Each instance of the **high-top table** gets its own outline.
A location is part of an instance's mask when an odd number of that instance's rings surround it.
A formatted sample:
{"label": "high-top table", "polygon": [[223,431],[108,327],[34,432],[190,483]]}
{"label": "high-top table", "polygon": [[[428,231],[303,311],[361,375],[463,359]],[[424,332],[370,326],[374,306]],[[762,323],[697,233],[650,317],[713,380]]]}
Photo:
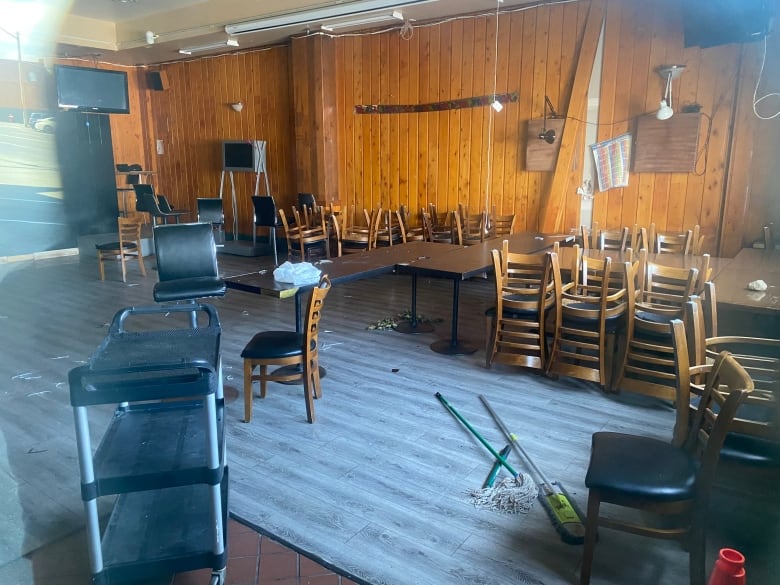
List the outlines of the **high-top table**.
{"label": "high-top table", "polygon": [[442,278],[449,278],[453,280],[453,293],[451,331],[450,338],[436,341],[430,346],[433,351],[448,355],[466,355],[476,352],[478,348],[477,344],[458,338],[459,292],[461,281],[485,273],[493,272],[492,249],[501,249],[504,238],[509,241],[509,250],[514,253],[531,254],[544,251],[552,247],[555,242],[562,242],[574,237],[569,235],[546,235],[533,232],[524,232],[505,237],[493,239],[449,253],[433,255],[429,258],[419,260],[407,266],[399,266],[399,270],[415,275]]}
{"label": "high-top table", "polygon": [[[725,270],[715,277],[718,307],[733,311],[768,314],[780,317],[780,250],[748,249],[740,251]],[[762,279],[768,286],[767,291],[755,291],[747,288],[748,283]]]}

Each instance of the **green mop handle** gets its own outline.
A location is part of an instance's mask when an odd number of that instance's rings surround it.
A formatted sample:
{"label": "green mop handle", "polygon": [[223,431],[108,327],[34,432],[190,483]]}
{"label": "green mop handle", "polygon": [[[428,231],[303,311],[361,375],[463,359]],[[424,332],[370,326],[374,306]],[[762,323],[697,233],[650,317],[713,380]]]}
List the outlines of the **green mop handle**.
{"label": "green mop handle", "polygon": [[490,445],[470,423],[457,412],[438,391],[435,395],[438,400],[480,441],[496,459],[498,461],[515,477],[519,476],[518,472]]}

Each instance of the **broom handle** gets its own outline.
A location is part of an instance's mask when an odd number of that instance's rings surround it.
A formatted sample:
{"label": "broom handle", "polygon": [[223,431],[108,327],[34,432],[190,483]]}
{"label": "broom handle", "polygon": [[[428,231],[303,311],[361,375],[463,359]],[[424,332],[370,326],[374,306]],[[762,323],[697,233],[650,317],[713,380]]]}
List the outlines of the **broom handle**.
{"label": "broom handle", "polygon": [[522,459],[525,460],[541,480],[547,494],[548,495],[556,493],[550,482],[544,474],[536,465],[524,449],[520,444],[515,434],[510,432],[494,410],[484,395],[479,395],[479,397],[494,420],[510,442],[513,448],[517,450]]}
{"label": "broom handle", "polygon": [[518,472],[492,447],[468,421],[457,412],[439,392],[435,393],[436,398],[475,436],[488,450],[515,478],[519,476]]}

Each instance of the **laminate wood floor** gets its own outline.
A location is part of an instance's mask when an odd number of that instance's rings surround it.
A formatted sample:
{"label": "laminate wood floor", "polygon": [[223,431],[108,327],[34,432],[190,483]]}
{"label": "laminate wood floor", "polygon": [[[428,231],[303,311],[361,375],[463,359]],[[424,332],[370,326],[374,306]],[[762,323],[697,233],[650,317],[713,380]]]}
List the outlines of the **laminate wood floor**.
{"label": "laminate wood floor", "polygon": [[[438,320],[435,333],[419,335],[367,330],[367,325],[410,308],[410,278],[402,275],[389,275],[335,286],[326,301],[321,338],[321,364],[327,368],[322,399],[316,402],[317,423],[307,424],[301,387],[271,384],[266,399],[255,398],[252,423],[243,423],[241,349],[257,330],[293,328],[293,302],[234,291],[215,301],[223,326],[222,356],[226,389],[231,513],[360,582],[395,585],[542,583],[548,585],[577,582],[581,547],[562,544],[538,502],[528,515],[506,515],[474,508],[465,494],[482,483],[492,463],[490,454],[434,399],[438,390],[497,448],[506,441],[477,398],[484,393],[547,475],[561,482],[583,510],[587,494],[583,483],[593,431],[612,430],[670,438],[674,415],[672,405],[627,394],[607,395],[592,385],[565,378],[555,381],[510,367],[484,368],[484,352],[454,358],[434,353],[427,346],[437,338],[449,336],[452,282],[421,279],[418,285],[418,312]],[[3,381],[0,414],[0,574],[26,554],[76,531],[83,523],[72,413],[68,398],[67,371],[86,360],[103,338],[114,312],[123,306],[151,304],[155,272],[143,279],[132,264],[126,285],[110,265],[106,282],[98,281],[95,259],[60,259],[0,265],[0,333]],[[780,555],[776,485],[763,478],[749,479],[753,496],[744,496],[745,472],[725,471],[730,484],[714,495],[708,566],[721,546],[732,546],[746,552],[750,585],[778,583]],[[687,554],[679,545],[603,530],[596,548],[593,585],[687,583]],[[471,280],[461,286],[461,335],[484,345],[484,310],[491,305],[492,287],[490,280]],[[268,259],[220,256],[220,268],[228,274],[268,267]],[[90,421],[95,436],[100,437],[113,409],[100,407]],[[112,504],[103,500],[101,510],[107,515]]]}

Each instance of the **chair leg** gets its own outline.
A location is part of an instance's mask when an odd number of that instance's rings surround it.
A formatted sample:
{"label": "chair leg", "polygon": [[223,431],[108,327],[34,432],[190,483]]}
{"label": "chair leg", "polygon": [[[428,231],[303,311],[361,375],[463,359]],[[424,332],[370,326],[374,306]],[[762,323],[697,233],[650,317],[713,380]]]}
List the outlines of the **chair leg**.
{"label": "chair leg", "polygon": [[146,277],[146,271],[140,246],[140,242],[139,244],[138,249],[138,255],[139,268],[142,275],[142,276]]}
{"label": "chair leg", "polygon": [[253,394],[252,393],[252,386],[253,382],[252,379],[253,365],[250,359],[244,359],[244,407],[245,413],[244,422],[249,423],[251,419]]}
{"label": "chair leg", "polygon": [[127,271],[126,268],[126,257],[124,253],[125,252],[120,251],[120,259],[122,274],[122,282],[126,282]]}
{"label": "chair leg", "polygon": [[600,498],[597,491],[590,490],[588,499],[585,534],[582,563],[580,573],[580,585],[589,585],[597,534],[598,522],[600,503]]}
{"label": "chair leg", "polygon": [[267,382],[268,365],[260,365],[260,386],[261,390],[260,392],[260,396],[263,400],[266,396]]}
{"label": "chair leg", "polygon": [[98,256],[99,270],[100,279],[101,281],[105,280],[105,275],[104,262],[102,254],[99,250],[98,252]]}
{"label": "chair leg", "polygon": [[[303,374],[304,376],[303,383],[306,406],[307,418],[309,423],[315,423],[314,402],[314,395],[316,391],[314,385],[315,384],[314,379],[315,374],[313,373],[312,360],[306,360],[302,365],[304,370]],[[319,376],[318,371],[316,376]]]}
{"label": "chair leg", "polygon": [[278,266],[277,244],[276,239],[276,234],[275,227],[271,227],[269,231],[269,236],[271,240],[274,257],[274,266]]}

